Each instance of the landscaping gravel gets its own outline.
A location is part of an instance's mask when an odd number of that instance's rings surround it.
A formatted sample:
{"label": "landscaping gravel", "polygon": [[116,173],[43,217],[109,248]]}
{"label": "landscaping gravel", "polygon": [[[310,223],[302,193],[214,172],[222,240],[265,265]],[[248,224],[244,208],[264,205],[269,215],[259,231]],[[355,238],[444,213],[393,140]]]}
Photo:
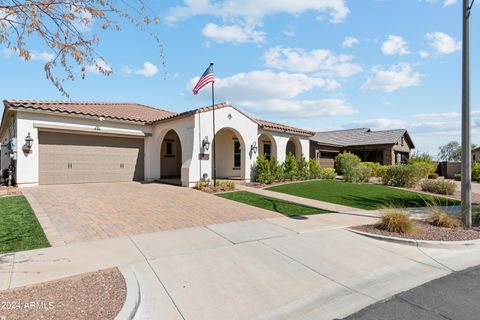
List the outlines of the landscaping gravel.
{"label": "landscaping gravel", "polygon": [[0,291],[0,319],[14,320],[39,319],[60,319],[64,320],[83,319],[114,319],[123,306],[126,296],[126,287],[124,278],[117,268],[112,268],[84,274],[34,285]]}
{"label": "landscaping gravel", "polygon": [[376,225],[367,225],[352,227],[352,229],[360,231],[379,235],[402,238],[419,240],[442,241],[464,241],[480,239],[480,228],[478,227],[472,229],[456,228],[450,229],[452,228],[439,227],[423,222],[417,222],[415,226],[415,230],[411,233],[406,234],[390,232],[376,228]]}

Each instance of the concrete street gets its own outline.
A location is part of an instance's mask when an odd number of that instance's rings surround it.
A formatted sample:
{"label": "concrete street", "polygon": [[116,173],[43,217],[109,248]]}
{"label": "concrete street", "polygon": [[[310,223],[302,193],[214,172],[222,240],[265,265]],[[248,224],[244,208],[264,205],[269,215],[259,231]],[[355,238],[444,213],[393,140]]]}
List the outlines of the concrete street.
{"label": "concrete street", "polygon": [[480,305],[478,302],[480,298],[480,267],[478,266],[466,270],[460,271],[430,282],[405,292],[401,293],[386,301],[374,304],[344,319],[349,320],[407,320],[414,319],[437,320],[453,319],[458,320],[465,320],[478,319],[480,314]]}
{"label": "concrete street", "polygon": [[329,319],[345,317],[367,306],[432,280],[480,263],[480,249],[444,249],[420,248],[370,239],[347,231],[344,227],[374,222],[376,218],[341,214],[325,214],[296,219],[283,217],[236,222],[79,243],[0,256],[0,290],[47,281],[85,272],[116,266],[128,267],[134,271],[139,282],[143,305],[138,319]]}

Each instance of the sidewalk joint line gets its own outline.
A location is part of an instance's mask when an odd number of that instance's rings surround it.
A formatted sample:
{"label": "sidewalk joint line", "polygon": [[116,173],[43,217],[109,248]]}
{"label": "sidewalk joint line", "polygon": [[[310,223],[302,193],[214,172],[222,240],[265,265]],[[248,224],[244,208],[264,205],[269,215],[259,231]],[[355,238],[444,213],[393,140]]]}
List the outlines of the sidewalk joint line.
{"label": "sidewalk joint line", "polygon": [[416,248],[423,254],[440,265],[444,267],[450,271],[450,272],[454,272],[456,271],[452,269],[446,265],[442,263],[428,254],[419,247],[417,242],[417,244]]}
{"label": "sidewalk joint line", "polygon": [[155,271],[149,260],[147,258],[143,252],[136,243],[131,237],[132,236],[128,236],[129,239],[137,249],[144,258],[146,262],[164,289],[169,298],[182,318],[182,319],[186,320],[185,316],[184,316],[179,307],[176,303],[164,284],[158,275]]}
{"label": "sidewalk joint line", "polygon": [[412,306],[417,308],[439,316],[447,320],[453,320],[453,319],[446,316],[433,310],[428,309],[423,306],[419,305],[404,298],[400,296],[397,296],[398,299]]}

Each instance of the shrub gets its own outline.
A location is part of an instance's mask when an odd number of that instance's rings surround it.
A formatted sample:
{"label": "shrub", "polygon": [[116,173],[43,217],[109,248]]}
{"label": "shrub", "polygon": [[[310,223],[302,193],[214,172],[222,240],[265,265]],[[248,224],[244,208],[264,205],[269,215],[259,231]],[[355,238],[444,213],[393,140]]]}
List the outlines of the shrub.
{"label": "shrub", "polygon": [[235,190],[236,186],[236,183],[233,181],[217,181],[215,188],[215,191],[230,191]]}
{"label": "shrub", "polygon": [[415,166],[409,165],[405,165],[395,165],[389,166],[382,177],[382,182],[387,185],[401,187],[408,187],[410,188],[415,186],[420,181],[421,177]]}
{"label": "shrub", "polygon": [[399,210],[392,209],[387,211],[383,213],[380,223],[376,225],[376,228],[387,231],[397,233],[410,233],[414,228],[414,224],[410,217],[404,212]]}
{"label": "shrub", "polygon": [[388,166],[382,165],[380,163],[368,162],[363,162],[363,165],[371,169],[371,177],[382,177],[386,171]]}
{"label": "shrub", "polygon": [[472,213],[472,223],[475,225],[480,225],[480,208],[473,208]]}
{"label": "shrub", "polygon": [[365,166],[361,163],[351,167],[346,167],[344,170],[344,179],[346,182],[357,183],[368,182],[368,180],[371,175],[371,169]]}
{"label": "shrub", "polygon": [[315,159],[310,159],[309,162],[309,170],[310,178],[312,179],[316,179],[321,178],[321,169],[318,163]]}
{"label": "shrub", "polygon": [[477,181],[479,181],[480,179],[480,163],[474,162],[472,165],[472,180]]}
{"label": "shrub", "polygon": [[432,180],[438,179],[439,175],[436,173],[431,173],[428,175],[428,179],[434,179]]}
{"label": "shrub", "polygon": [[281,180],[282,173],[282,169],[276,157],[272,157],[270,160],[269,167],[270,165],[270,173],[273,180]]}
{"label": "shrub", "polygon": [[287,179],[293,180],[297,175],[298,171],[297,165],[297,162],[294,155],[291,153],[289,153],[286,158],[282,166],[283,168],[283,172],[285,176],[286,180]]}
{"label": "shrub", "polygon": [[307,179],[309,178],[309,164],[305,158],[303,154],[297,164],[297,168],[298,176],[302,178]]}
{"label": "shrub", "polygon": [[339,153],[335,159],[335,165],[336,169],[339,174],[344,175],[344,173],[345,169],[349,168],[354,167],[361,163],[361,159],[356,155],[347,152],[347,153]]}
{"label": "shrub", "polygon": [[454,176],[454,180],[459,181],[461,181],[461,174],[460,173],[456,173]]}
{"label": "shrub", "polygon": [[337,174],[334,168],[321,168],[319,174],[319,178],[322,179],[333,180],[336,178]]}
{"label": "shrub", "polygon": [[461,227],[463,225],[461,220],[454,216],[449,214],[438,207],[435,207],[431,210],[433,210],[430,224],[440,227],[453,228]]}
{"label": "shrub", "polygon": [[418,171],[418,174],[422,177],[426,177],[430,174],[436,172],[438,165],[439,164],[435,163],[430,155],[426,153],[422,153],[424,154],[420,154],[414,155],[409,159],[408,164],[416,167]]}
{"label": "shrub", "polygon": [[208,187],[209,187],[211,183],[210,179],[206,178],[202,178],[202,179],[196,182],[194,186],[194,189],[201,190],[199,191],[203,191]]}
{"label": "shrub", "polygon": [[437,193],[435,194],[451,195],[455,192],[456,186],[454,182],[446,180],[434,180],[426,179],[421,182],[420,186],[423,191]]}
{"label": "shrub", "polygon": [[270,164],[267,159],[262,156],[258,156],[256,161],[255,170],[255,180],[263,184],[266,183],[271,183],[272,179],[272,177],[270,171]]}

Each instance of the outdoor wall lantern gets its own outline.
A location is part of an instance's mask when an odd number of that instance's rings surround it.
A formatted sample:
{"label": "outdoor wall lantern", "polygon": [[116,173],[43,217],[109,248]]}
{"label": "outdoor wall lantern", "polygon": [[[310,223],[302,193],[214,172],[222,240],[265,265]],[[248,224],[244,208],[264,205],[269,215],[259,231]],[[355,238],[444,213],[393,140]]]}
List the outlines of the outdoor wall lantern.
{"label": "outdoor wall lantern", "polygon": [[209,150],[210,144],[209,139],[208,141],[208,136],[205,136],[205,137],[202,142],[202,147],[207,151]]}
{"label": "outdoor wall lantern", "polygon": [[32,147],[33,139],[30,134],[30,132],[29,132],[25,139],[25,144],[22,149],[25,153],[29,153],[30,152]]}
{"label": "outdoor wall lantern", "polygon": [[251,151],[255,154],[257,153],[258,149],[256,142],[254,141],[251,147]]}

